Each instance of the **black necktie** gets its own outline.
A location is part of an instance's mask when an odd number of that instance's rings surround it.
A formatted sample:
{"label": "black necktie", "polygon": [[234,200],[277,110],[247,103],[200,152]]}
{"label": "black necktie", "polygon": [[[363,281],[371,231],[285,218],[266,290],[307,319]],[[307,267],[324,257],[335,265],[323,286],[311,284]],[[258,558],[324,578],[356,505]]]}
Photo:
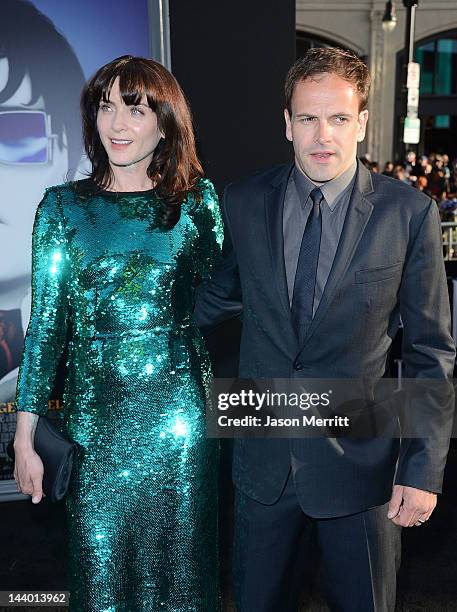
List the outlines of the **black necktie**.
{"label": "black necktie", "polygon": [[322,228],[321,207],[323,196],[320,188],[314,188],[310,195],[313,205],[304,230],[300,249],[295,277],[291,312],[293,322],[298,338],[302,340],[313,316],[313,306]]}

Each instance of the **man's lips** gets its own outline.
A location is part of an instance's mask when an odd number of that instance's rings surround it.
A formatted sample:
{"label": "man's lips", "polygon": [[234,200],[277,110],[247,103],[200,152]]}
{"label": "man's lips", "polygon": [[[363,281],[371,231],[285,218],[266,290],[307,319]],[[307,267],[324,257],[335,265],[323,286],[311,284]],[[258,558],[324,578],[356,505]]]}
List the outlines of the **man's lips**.
{"label": "man's lips", "polygon": [[332,151],[320,151],[322,152],[318,152],[310,153],[310,157],[315,161],[320,163],[324,163],[329,161],[333,156],[335,153]]}

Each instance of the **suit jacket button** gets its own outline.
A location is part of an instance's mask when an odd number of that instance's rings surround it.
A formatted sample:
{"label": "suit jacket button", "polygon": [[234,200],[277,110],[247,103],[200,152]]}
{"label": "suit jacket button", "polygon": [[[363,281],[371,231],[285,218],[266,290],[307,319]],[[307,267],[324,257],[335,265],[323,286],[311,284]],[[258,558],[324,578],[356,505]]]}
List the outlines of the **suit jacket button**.
{"label": "suit jacket button", "polygon": [[299,362],[295,362],[293,367],[295,371],[300,371],[304,369],[304,364],[298,361]]}

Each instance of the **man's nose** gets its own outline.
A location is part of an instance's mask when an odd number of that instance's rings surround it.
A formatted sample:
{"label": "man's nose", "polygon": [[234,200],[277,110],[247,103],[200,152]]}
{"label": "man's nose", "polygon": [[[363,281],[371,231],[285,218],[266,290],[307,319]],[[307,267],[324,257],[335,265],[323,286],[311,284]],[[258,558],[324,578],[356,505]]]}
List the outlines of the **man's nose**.
{"label": "man's nose", "polygon": [[331,139],[331,127],[327,121],[319,121],[318,125],[317,138],[317,142],[322,143],[329,142]]}

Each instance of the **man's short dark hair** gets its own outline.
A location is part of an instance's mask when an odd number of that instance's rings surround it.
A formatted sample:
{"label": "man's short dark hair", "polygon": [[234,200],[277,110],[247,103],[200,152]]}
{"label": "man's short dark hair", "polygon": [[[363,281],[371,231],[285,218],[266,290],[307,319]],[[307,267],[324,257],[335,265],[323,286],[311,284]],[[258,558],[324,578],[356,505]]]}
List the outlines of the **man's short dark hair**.
{"label": "man's short dark hair", "polygon": [[359,96],[359,111],[365,110],[367,106],[371,80],[370,74],[366,65],[356,54],[351,51],[333,47],[313,48],[307,51],[305,55],[296,61],[287,74],[285,85],[285,107],[291,116],[291,103],[294,90],[297,83],[324,74],[335,74],[351,83]]}
{"label": "man's short dark hair", "polygon": [[26,74],[30,76],[32,88],[32,103],[43,97],[47,113],[51,116],[51,126],[54,133],[58,134],[61,148],[64,129],[68,140],[69,169],[73,174],[76,170],[82,153],[81,125],[79,113],[79,98],[85,79],[81,66],[72,48],[63,35],[58,32],[50,19],[43,14],[28,0],[1,0],[0,15],[0,58],[7,58],[9,67],[9,77],[5,88],[0,93],[0,104],[9,99],[17,90]]}

